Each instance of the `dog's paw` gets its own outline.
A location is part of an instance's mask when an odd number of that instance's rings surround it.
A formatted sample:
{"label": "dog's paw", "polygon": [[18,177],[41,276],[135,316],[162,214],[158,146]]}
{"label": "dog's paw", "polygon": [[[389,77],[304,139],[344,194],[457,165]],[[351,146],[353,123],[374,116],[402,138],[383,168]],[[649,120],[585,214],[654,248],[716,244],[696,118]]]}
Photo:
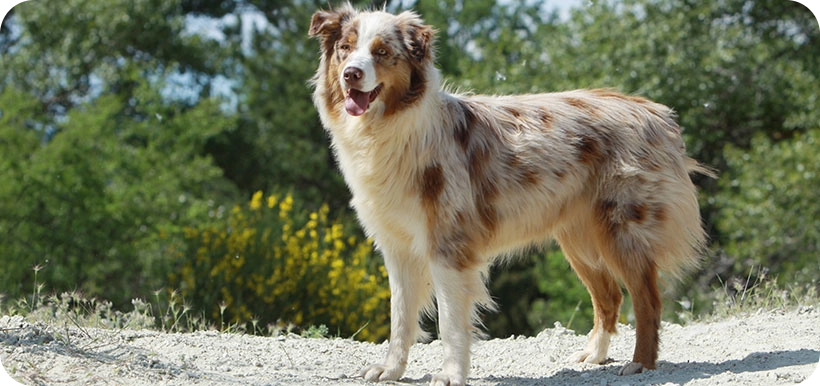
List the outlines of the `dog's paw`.
{"label": "dog's paw", "polygon": [[366,367],[361,370],[360,374],[367,382],[392,381],[398,380],[402,376],[404,369],[397,367],[392,367],[381,364],[375,364]]}
{"label": "dog's paw", "polygon": [[582,350],[584,351],[579,351],[569,356],[568,360],[571,362],[578,363],[601,364],[606,360],[606,352],[602,353],[598,352],[594,352],[590,350]]}
{"label": "dog's paw", "polygon": [[459,374],[452,374],[448,372],[441,372],[441,373],[434,375],[430,383],[430,386],[462,386],[466,385],[466,380],[464,376]]}
{"label": "dog's paw", "polygon": [[626,365],[620,370],[619,375],[630,375],[642,373],[644,370],[644,368],[642,364],[637,362],[631,362]]}

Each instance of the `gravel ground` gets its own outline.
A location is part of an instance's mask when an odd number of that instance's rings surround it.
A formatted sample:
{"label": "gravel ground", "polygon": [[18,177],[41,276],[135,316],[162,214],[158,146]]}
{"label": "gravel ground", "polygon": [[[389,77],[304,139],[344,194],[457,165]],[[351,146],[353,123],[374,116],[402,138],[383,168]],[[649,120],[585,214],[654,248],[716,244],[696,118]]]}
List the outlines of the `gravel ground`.
{"label": "gravel ground", "polygon": [[[357,342],[345,339],[308,339],[295,336],[263,337],[209,331],[183,334],[171,334],[145,330],[112,330],[50,325],[17,317],[3,316],[0,320],[0,363],[16,381],[29,385],[360,385],[366,383],[356,375],[362,366],[382,359],[388,345]],[[603,365],[569,363],[564,359],[585,345],[586,337],[561,327],[548,329],[533,337],[517,337],[479,341],[473,347],[472,369],[468,383],[474,385],[768,385],[819,384],[820,372],[809,378],[818,366],[820,355],[820,308],[803,307],[790,311],[763,311],[730,317],[723,320],[685,325],[663,324],[658,370],[631,376],[617,376],[618,369],[631,358],[635,332],[631,326],[620,326],[611,346],[609,362]],[[443,350],[440,340],[413,346],[405,378],[389,384],[426,384],[439,366]]]}

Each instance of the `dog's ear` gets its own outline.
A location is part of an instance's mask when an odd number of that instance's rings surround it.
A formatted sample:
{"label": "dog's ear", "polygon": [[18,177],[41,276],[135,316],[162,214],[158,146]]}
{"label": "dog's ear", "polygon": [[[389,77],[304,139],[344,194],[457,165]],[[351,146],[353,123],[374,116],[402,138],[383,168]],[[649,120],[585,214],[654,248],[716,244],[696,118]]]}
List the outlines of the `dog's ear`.
{"label": "dog's ear", "polygon": [[347,7],[333,11],[318,11],[313,14],[308,34],[311,37],[319,37],[323,40],[337,40],[341,34],[342,24],[350,18],[353,14],[353,10]]}
{"label": "dog's ear", "polygon": [[340,29],[340,26],[338,14],[326,11],[318,11],[313,14],[308,34],[309,36],[314,37],[321,35],[326,35],[332,33],[333,30]]}
{"label": "dog's ear", "polygon": [[435,35],[435,31],[431,26],[423,24],[422,20],[415,13],[409,12],[404,12],[398,16],[404,21],[403,25],[404,43],[411,59],[421,62],[433,59],[433,50]]}

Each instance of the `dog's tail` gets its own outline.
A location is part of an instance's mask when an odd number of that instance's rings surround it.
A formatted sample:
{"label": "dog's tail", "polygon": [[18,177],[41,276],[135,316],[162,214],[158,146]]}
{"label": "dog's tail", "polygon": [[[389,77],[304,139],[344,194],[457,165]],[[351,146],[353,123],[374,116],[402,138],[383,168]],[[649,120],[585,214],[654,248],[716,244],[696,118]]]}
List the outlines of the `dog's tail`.
{"label": "dog's tail", "polygon": [[[708,235],[703,226],[700,214],[696,189],[694,185],[682,184],[689,187],[680,191],[670,208],[672,212],[667,218],[669,229],[662,234],[666,241],[659,244],[665,246],[664,253],[656,257],[656,264],[667,275],[675,280],[681,279],[685,273],[690,272],[700,267],[707,252]],[[685,157],[684,166],[688,174],[699,174],[713,179],[718,177],[717,170],[708,166],[701,164],[691,157]]]}

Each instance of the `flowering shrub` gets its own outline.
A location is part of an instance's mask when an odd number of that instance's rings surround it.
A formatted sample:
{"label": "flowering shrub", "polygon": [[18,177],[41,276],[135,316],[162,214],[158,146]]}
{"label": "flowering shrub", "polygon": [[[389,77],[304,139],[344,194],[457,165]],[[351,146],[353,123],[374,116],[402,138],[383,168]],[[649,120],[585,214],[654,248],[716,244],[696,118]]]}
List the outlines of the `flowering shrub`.
{"label": "flowering shrub", "polygon": [[345,336],[353,335],[364,340],[385,339],[389,330],[388,311],[389,292],[386,271],[374,252],[370,241],[354,235],[341,221],[328,219],[329,208],[325,204],[317,211],[308,212],[295,208],[292,195],[272,195],[265,197],[262,192],[256,192],[247,206],[237,206],[232,209],[224,226],[210,226],[199,229],[189,228],[185,230],[186,254],[179,256],[177,271],[169,276],[171,283],[194,309],[206,310],[206,317],[221,323],[274,323],[278,326],[293,324],[299,327],[326,324],[332,332]]}

